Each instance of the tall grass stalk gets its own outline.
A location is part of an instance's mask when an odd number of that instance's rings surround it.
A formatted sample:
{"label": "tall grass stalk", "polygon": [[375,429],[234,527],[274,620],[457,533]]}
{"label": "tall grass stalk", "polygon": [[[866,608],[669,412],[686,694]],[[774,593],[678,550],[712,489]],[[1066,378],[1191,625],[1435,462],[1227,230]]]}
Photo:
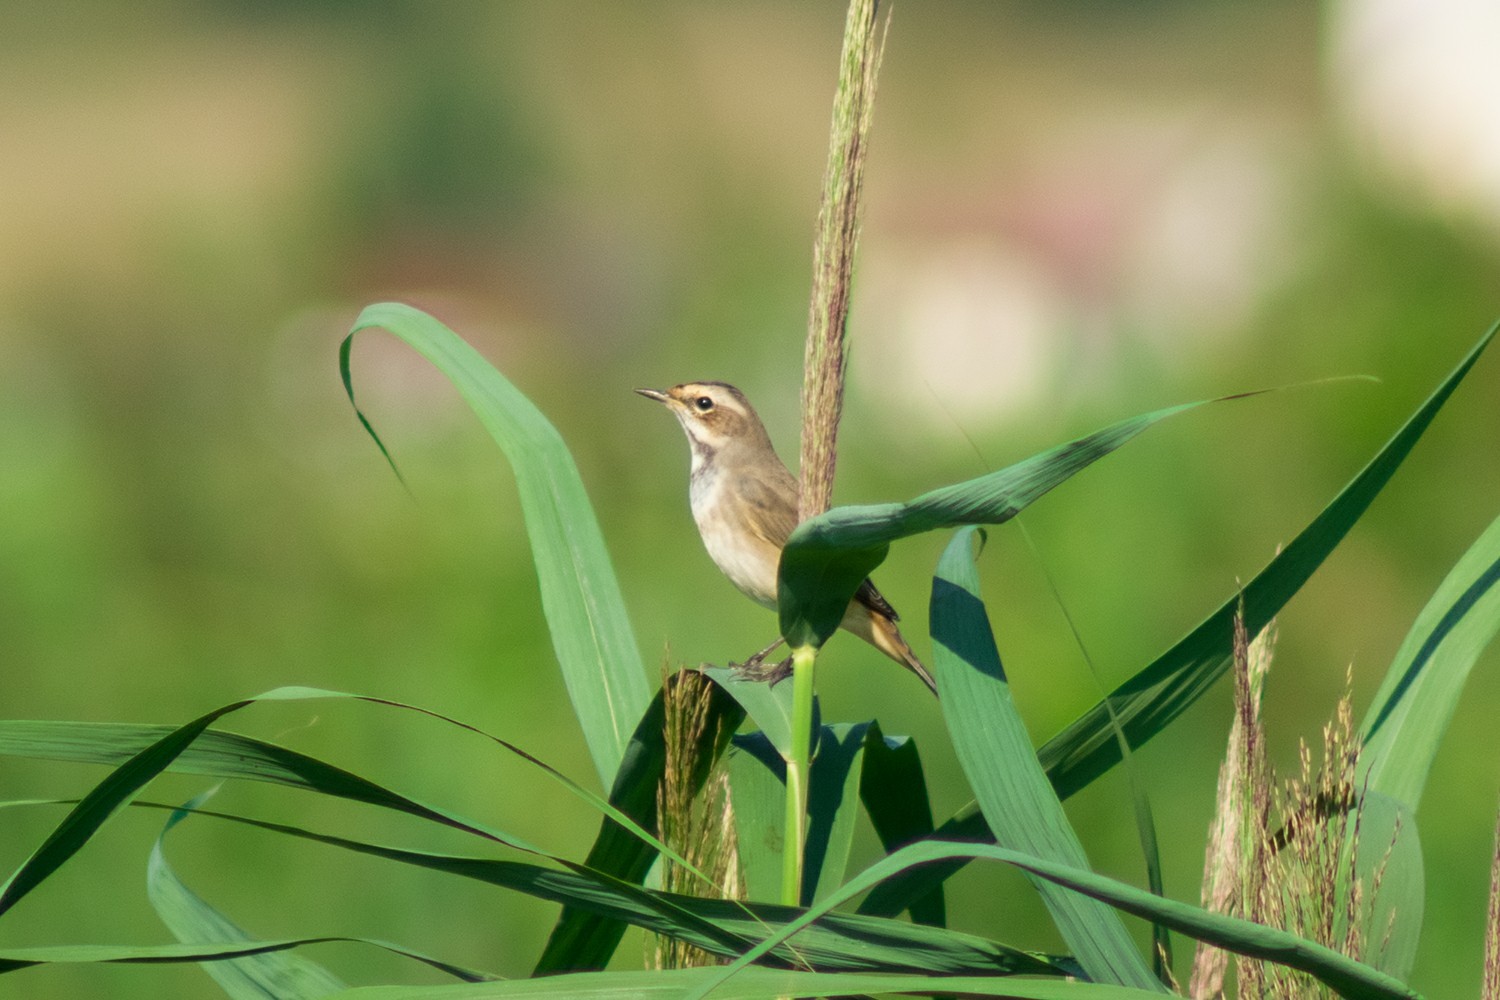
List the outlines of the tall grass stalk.
{"label": "tall grass stalk", "polygon": [[[859,214],[867,136],[872,118],[875,83],[883,49],[884,33],[877,38],[878,0],[851,0],[847,14],[813,257],[813,275],[804,363],[803,414],[800,457],[799,521],[822,513],[830,507],[836,459],[836,438],[842,407],[846,355],[846,330],[859,228]],[[787,764],[785,840],[780,902],[794,906],[801,902],[806,831],[807,784],[809,779],[816,647],[793,649],[793,746]]]}
{"label": "tall grass stalk", "polygon": [[800,459],[799,520],[805,520],[830,508],[836,457],[836,438],[842,407],[847,350],[846,331],[860,223],[860,204],[868,133],[872,120],[876,80],[884,45],[884,32],[877,38],[878,0],[851,0],[847,17],[813,255],[813,274],[804,362],[803,413]]}
{"label": "tall grass stalk", "polygon": [[[1234,915],[1239,900],[1253,882],[1245,861],[1255,854],[1254,845],[1264,840],[1269,808],[1269,796],[1265,794],[1267,782],[1259,780],[1266,768],[1260,709],[1264,680],[1272,658],[1276,634],[1274,620],[1251,642],[1241,613],[1234,618],[1233,673],[1235,692],[1235,712],[1218,781],[1217,811],[1211,825],[1206,851],[1202,896],[1203,907],[1213,912]],[[1198,1000],[1222,996],[1229,961],[1227,952],[1201,943],[1196,948],[1187,995]]]}
{"label": "tall grass stalk", "polygon": [[[1204,908],[1279,928],[1363,961],[1386,949],[1390,928],[1370,928],[1371,902],[1378,894],[1391,847],[1370,872],[1368,883],[1360,875],[1359,854],[1363,801],[1356,784],[1361,746],[1354,724],[1348,687],[1321,733],[1319,761],[1305,739],[1298,744],[1298,773],[1287,781],[1278,780],[1266,757],[1261,698],[1274,646],[1274,622],[1251,643],[1241,614],[1234,621],[1235,716],[1219,781],[1219,800],[1206,851],[1202,898]],[[1339,995],[1310,975],[1273,962],[1237,956],[1233,959],[1235,996],[1248,1000],[1309,1000]],[[1195,956],[1187,995],[1198,1000],[1224,996],[1229,959],[1224,952],[1200,945]],[[1372,950],[1370,934],[1383,931]]]}

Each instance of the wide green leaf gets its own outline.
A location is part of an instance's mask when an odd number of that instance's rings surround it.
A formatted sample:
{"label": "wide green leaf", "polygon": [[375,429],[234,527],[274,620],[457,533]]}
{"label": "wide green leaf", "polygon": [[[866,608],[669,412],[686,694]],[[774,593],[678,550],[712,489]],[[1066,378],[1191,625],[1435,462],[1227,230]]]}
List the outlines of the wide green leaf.
{"label": "wide green leaf", "polygon": [[860,809],[859,790],[861,786],[869,723],[827,725],[821,728],[810,773],[808,805],[808,824],[805,849],[803,898],[809,900],[822,898],[842,884],[853,839],[855,824]]}
{"label": "wide green leaf", "polygon": [[[885,851],[889,853],[933,834],[933,821],[929,795],[916,742],[909,736],[884,737],[877,722],[872,722],[867,732],[860,790],[866,813]],[[913,901],[909,909],[912,921],[939,927],[946,925],[946,911],[943,887],[939,883],[925,895]]]}
{"label": "wide green leaf", "polygon": [[[810,778],[802,895],[804,899],[818,899],[840,885],[850,850],[857,816],[869,722],[819,727]],[[779,894],[783,845],[786,762],[763,732],[754,732],[735,737],[735,752],[731,760],[732,795],[742,871],[749,898],[772,898]]]}
{"label": "wide green leaf", "polygon": [[[930,622],[939,699],[958,760],[997,843],[1028,855],[1087,871],[1087,856],[1039,762],[1013,699],[978,589],[978,575],[974,557],[974,527],[958,530],[941,557],[932,588]],[[1042,879],[1032,879],[1064,939],[1091,980],[1165,992],[1136,947],[1116,912],[1105,903]]]}
{"label": "wide green leaf", "polygon": [[[575,712],[604,788],[610,788],[635,726],[648,707],[650,691],[618,583],[595,517],[575,464],[559,434],[537,408],[472,347],[436,319],[406,305],[384,302],[364,309],[340,348],[340,370],[352,404],[354,399],[349,353],[354,335],[374,327],[384,328],[410,345],[448,377],[507,456],[514,471],[552,641]],[[360,421],[385,452],[367,418],[356,408]]]}
{"label": "wide green leaf", "polygon": [[[1499,323],[1486,331],[1469,353],[1333,501],[1245,587],[1179,641],[1120,686],[1039,748],[1039,756],[1059,796],[1065,799],[1106,772],[1121,760],[1115,719],[1133,747],[1142,746],[1184,712],[1224,674],[1232,660],[1232,621],[1243,604],[1247,627],[1252,635],[1278,614],[1342,540],[1387,483],[1500,329]],[[860,906],[861,913],[895,914],[964,865],[957,860],[904,875],[876,889]],[[976,803],[970,803],[939,827],[936,836],[950,839],[993,840]]]}
{"label": "wide green leaf", "polygon": [[1364,922],[1365,954],[1372,965],[1400,979],[1409,975],[1417,959],[1426,902],[1425,869],[1416,817],[1408,805],[1378,791],[1367,790],[1360,795],[1360,812],[1357,818],[1356,871],[1369,904]]}

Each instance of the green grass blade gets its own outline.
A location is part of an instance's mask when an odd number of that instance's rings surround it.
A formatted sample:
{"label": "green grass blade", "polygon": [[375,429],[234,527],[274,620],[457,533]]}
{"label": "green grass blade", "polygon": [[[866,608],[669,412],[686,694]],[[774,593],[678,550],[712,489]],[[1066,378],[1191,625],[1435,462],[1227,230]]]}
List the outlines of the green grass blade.
{"label": "green grass blade", "polygon": [[[713,1000],[764,1000],[771,997],[796,998],[881,995],[959,995],[978,998],[1011,998],[1015,1000],[1145,1000],[1158,994],[1122,987],[1079,982],[1010,979],[991,976],[930,977],[836,973],[815,973],[750,967],[712,990]],[[462,985],[429,987],[391,986],[357,988],[336,996],[340,1000],[557,1000],[673,1000],[700,992],[715,976],[711,969],[681,969],[673,970],[594,973],[539,980],[514,981],[473,986]]]}
{"label": "green grass blade", "polygon": [[[795,908],[695,898],[639,889],[579,871],[558,871],[527,863],[409,851],[314,833],[300,828],[205,810],[194,812],[435,871],[470,878],[540,898],[589,908],[658,933],[671,934],[717,954],[732,958],[804,912]],[[878,918],[831,914],[799,937],[794,949],[783,946],[774,949],[770,961],[835,971],[884,971],[1048,975],[1073,974],[1074,967],[967,934]],[[171,810],[175,807],[138,802],[138,806]]]}
{"label": "green grass blade", "polygon": [[[169,763],[166,769],[215,777],[260,780],[393,809],[503,843],[519,846],[517,839],[446,810],[418,802],[343,769],[283,747],[236,734],[209,729],[202,732]],[[14,720],[0,720],[0,756],[93,762],[117,766],[152,743],[175,731],[167,726]],[[461,721],[423,708],[387,699],[320,689],[286,688],[260,698],[330,699],[358,701],[425,715],[484,738],[540,770],[637,839],[647,851],[666,850],[664,845],[632,818],[548,764],[514,744]],[[527,844],[522,849],[543,854]]]}
{"label": "green grass blade", "polygon": [[778,589],[781,630],[790,646],[820,645],[837,629],[850,599],[863,580],[882,562],[892,541],[924,532],[970,524],[998,524],[1008,520],[1044,494],[1162,420],[1212,401],[1201,401],[1164,408],[1123,421],[976,479],[936,489],[905,503],[837,507],[799,524],[784,548],[779,570]]}
{"label": "green grass blade", "polygon": [[[933,821],[929,795],[916,742],[908,736],[884,737],[877,723],[872,722],[867,733],[860,792],[867,816],[887,853],[933,834]],[[939,884],[913,902],[908,909],[914,922],[940,927],[946,926],[946,911],[943,887]]]}
{"label": "green grass blade", "polygon": [[998,862],[1101,901],[1134,916],[1159,922],[1176,931],[1236,953],[1277,963],[1310,974],[1349,1000],[1418,1000],[1421,996],[1400,980],[1324,946],[1282,930],[1210,912],[1199,907],[1169,899],[1091,872],[992,845],[924,841],[899,850],[847,882],[839,891],[809,909],[725,967],[715,970],[704,988],[688,993],[693,1000],[704,996],[779,945],[796,941],[798,935],[854,896],[912,866],[965,858]]}
{"label": "green grass blade", "polygon": [[[987,613],[979,596],[974,547],[975,527],[959,529],[943,553],[933,582],[930,619],[940,703],[959,763],[998,843],[1028,855],[1087,871],[1087,856],[1039,762],[1016,706],[996,647]],[[1127,932],[1118,914],[1105,903],[1044,880],[1032,879],[1061,934],[1091,980],[1164,991]]]}
{"label": "green grass blade", "polygon": [[[285,687],[226,705],[165,734],[137,752],[116,767],[80,801],[36,851],[0,887],[1,916],[86,845],[89,840],[115,812],[132,801],[142,788],[160,773],[172,766],[219,718],[258,702],[358,698],[347,694],[300,687]],[[567,864],[572,864],[506,833],[462,819],[454,814],[381,790],[388,801],[401,800],[405,811],[478,835],[511,848]],[[346,783],[340,779],[333,787],[368,794],[379,787],[361,779]],[[628,826],[634,822],[616,811],[615,815]],[[337,769],[316,772],[325,778]]]}
{"label": "green grass blade", "polygon": [[[321,965],[292,950],[277,950],[229,960],[202,963],[202,968],[232,1000],[262,1000],[269,996],[281,1000],[313,1000],[344,989],[346,984]],[[236,924],[193,892],[176,874],[164,856],[165,835],[189,813],[178,810],[170,815],[150,854],[147,873],[148,900],[173,936],[182,943],[202,945],[207,943],[255,940]],[[188,808],[196,808],[213,793],[208,792],[187,803]]]}
{"label": "green grass blade", "polygon": [[46,965],[107,964],[139,964],[148,965],[236,961],[311,945],[330,943],[357,943],[371,946],[412,959],[469,982],[476,982],[495,979],[493,975],[463,968],[403,947],[376,939],[344,936],[321,936],[302,938],[249,941],[206,942],[197,944],[179,943],[160,945],[75,945],[10,948],[0,948],[0,974]]}
{"label": "green grass blade", "polygon": [[[354,399],[349,352],[354,335],[373,327],[385,328],[419,352],[449,378],[506,454],[514,472],[538,577],[543,607],[569,695],[604,788],[610,788],[634,728],[650,702],[650,691],[619,586],[593,511],[574,462],[559,434],[534,405],[468,344],[434,318],[403,304],[383,303],[365,308],[340,348],[340,371],[352,404]],[[384,453],[386,449],[356,405],[359,418]]]}
{"label": "green grass blade", "polygon": [[1413,624],[1384,679],[1361,729],[1364,742],[1360,763],[1365,785],[1417,809],[1432,762],[1474,663],[1500,630],[1500,522],[1498,518],[1488,527],[1451,570]]}
{"label": "green grass blade", "polygon": [[1416,962],[1426,903],[1425,869],[1416,819],[1409,805],[1379,792],[1366,790],[1362,795],[1358,829],[1357,875],[1367,894],[1378,884],[1378,889],[1370,903],[1364,926],[1367,962],[1400,979],[1409,975]]}
{"label": "green grass blade", "polygon": [[[431,871],[468,878],[538,898],[580,907],[658,933],[668,934],[724,957],[735,957],[804,913],[801,909],[768,904],[705,899],[647,890],[599,875],[577,865],[562,871],[524,862],[414,851],[313,832],[299,827],[197,808],[194,813]],[[776,946],[769,955],[771,963],[833,971],[929,972],[946,974],[1035,975],[1073,975],[1078,971],[1072,963],[1012,948],[977,936],[890,919],[831,913],[799,935],[794,947]],[[136,807],[174,811],[179,807],[138,801]]]}
{"label": "green grass blade", "polygon": [[[654,835],[659,830],[656,795],[666,766],[663,694],[659,691],[634,731],[612,789],[609,804]],[[565,907],[534,970],[539,975],[575,970],[602,969],[613,955],[627,925],[589,911]],[[641,883],[657,857],[657,850],[613,819],[606,816],[584,863],[587,868],[633,884]],[[669,677],[667,684],[707,683],[711,685],[702,745],[693,757],[705,765],[694,777],[695,787],[701,787],[711,765],[723,754],[730,736],[744,720],[744,711],[723,688],[692,671]]]}
{"label": "green grass blade", "polygon": [[[1107,696],[1132,746],[1142,746],[1188,708],[1226,671],[1231,660],[1232,620],[1243,596],[1247,628],[1253,633],[1275,617],[1339,543],[1387,483],[1500,329],[1500,323],[1488,329],[1467,355],[1338,496],[1237,595],[1230,598],[1194,630]],[[1065,799],[1106,772],[1122,759],[1109,708],[1101,701],[1046,743],[1038,753],[1059,796]],[[962,868],[964,862],[957,860],[905,875],[875,890],[861,907],[861,913],[898,914],[910,901]],[[936,836],[953,839],[992,840],[976,804],[970,803],[940,826]]]}
{"label": "green grass blade", "polygon": [[[1232,621],[1243,600],[1246,629],[1255,635],[1283,608],[1364,513],[1489,344],[1500,326],[1492,326],[1441,384],[1338,496],[1244,588],[1189,634],[1108,696],[1132,746],[1139,746],[1161,731],[1225,672],[1231,660]],[[1040,755],[1063,798],[1092,781],[1119,761],[1120,753],[1106,708],[1101,702],[1044,745]]]}
{"label": "green grass blade", "polygon": [[1380,966],[1398,976],[1408,973],[1414,963],[1425,901],[1423,866],[1414,819],[1428,774],[1475,662],[1500,630],[1500,519],[1495,520],[1454,565],[1417,618],[1393,660],[1363,724],[1358,784],[1368,790],[1366,814],[1361,821],[1361,869],[1368,885],[1389,844],[1391,856],[1385,867],[1366,935],[1377,943],[1390,931],[1390,945],[1379,958]]}
{"label": "green grass blade", "polygon": [[131,802],[143,787],[158,774],[219,717],[251,703],[253,699],[234,703],[207,714],[175,730],[138,752],[113,771],[81,800],[29,858],[21,864],[0,889],[0,916],[6,912],[39,885],[82,848],[114,813]]}

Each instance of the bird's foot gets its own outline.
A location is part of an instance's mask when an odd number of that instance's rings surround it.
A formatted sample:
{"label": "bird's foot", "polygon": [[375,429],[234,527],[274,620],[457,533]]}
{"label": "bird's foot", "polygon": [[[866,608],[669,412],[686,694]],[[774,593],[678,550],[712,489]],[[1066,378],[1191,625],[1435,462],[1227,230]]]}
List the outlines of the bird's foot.
{"label": "bird's foot", "polygon": [[731,663],[730,668],[738,679],[755,682],[766,682],[772,687],[791,676],[793,671],[791,656],[777,663],[767,665],[764,661],[765,651],[739,664]]}

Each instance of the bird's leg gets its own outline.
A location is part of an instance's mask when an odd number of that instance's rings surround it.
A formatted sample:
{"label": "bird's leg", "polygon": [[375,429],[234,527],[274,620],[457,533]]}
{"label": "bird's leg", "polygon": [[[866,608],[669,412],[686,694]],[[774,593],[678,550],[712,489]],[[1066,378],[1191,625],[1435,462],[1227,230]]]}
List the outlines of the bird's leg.
{"label": "bird's leg", "polygon": [[749,658],[737,667],[741,669],[748,669],[752,670],[760,668],[766,657],[784,643],[784,638],[778,636],[775,641]]}
{"label": "bird's leg", "polygon": [[766,681],[772,686],[792,675],[792,661],[790,657],[778,663],[767,666],[764,659],[784,643],[784,638],[778,637],[774,642],[739,664],[731,663],[730,667],[739,678],[752,681]]}

